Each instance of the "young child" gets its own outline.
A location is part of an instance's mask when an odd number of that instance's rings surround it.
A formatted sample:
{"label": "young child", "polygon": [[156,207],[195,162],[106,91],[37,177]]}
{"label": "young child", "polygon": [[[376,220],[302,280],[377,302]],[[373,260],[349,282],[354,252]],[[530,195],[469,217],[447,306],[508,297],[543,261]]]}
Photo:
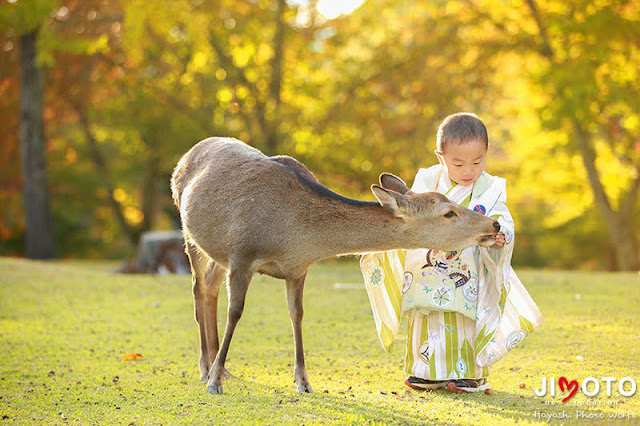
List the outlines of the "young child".
{"label": "young child", "polygon": [[401,250],[368,254],[362,257],[361,266],[381,343],[390,353],[403,313],[408,316],[407,342],[404,370],[409,376],[404,382],[409,387],[428,390],[443,389],[458,392],[474,392],[486,390],[489,367],[501,358],[534,330],[543,321],[539,310],[510,266],[514,236],[514,223],[506,204],[506,180],[483,172],[488,148],[488,137],[485,125],[475,114],[459,113],[448,116],[438,128],[436,154],[440,164],[418,171],[411,190],[416,193],[437,191],[463,206],[497,219],[502,227],[492,248],[471,247],[457,252],[444,252],[427,249]]}

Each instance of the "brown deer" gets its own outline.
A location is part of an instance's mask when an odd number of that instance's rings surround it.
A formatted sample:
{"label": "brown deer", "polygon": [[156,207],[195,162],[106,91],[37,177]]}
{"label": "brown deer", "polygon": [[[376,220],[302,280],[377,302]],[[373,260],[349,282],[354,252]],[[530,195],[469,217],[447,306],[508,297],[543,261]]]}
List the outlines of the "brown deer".
{"label": "brown deer", "polygon": [[[323,186],[303,164],[288,156],[269,156],[233,138],[208,138],[198,143],[181,158],[173,174],[171,184],[174,201],[180,212],[187,253],[191,263],[196,322],[199,326],[201,351],[200,370],[203,381],[208,381],[208,391],[215,394],[221,393],[225,361],[234,331],[243,311],[246,293],[253,274],[257,272],[286,280],[286,291],[295,347],[294,377],[300,392],[312,392],[305,366],[301,326],[303,315],[303,286],[308,267],[318,260],[338,255],[425,247],[443,250],[456,250],[475,245],[491,246],[499,229],[498,222],[455,204],[439,193],[416,194],[410,191],[402,180],[390,174],[380,175],[380,186],[372,185],[371,190],[379,202],[367,202],[344,197]],[[217,306],[219,289],[228,274],[228,306],[227,321],[221,346],[218,339]]]}

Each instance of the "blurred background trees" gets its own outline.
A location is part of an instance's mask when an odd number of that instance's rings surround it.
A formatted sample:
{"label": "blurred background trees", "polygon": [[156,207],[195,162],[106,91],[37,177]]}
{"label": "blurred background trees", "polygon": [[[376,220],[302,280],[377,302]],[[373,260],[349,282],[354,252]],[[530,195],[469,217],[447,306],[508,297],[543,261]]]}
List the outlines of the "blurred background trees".
{"label": "blurred background trees", "polygon": [[0,254],[25,255],[24,180],[20,164],[19,121],[21,35],[28,29],[15,12],[37,4],[26,16],[38,23],[37,60],[43,71],[45,144],[56,253],[66,257],[120,257],[130,255],[143,231],[178,227],[177,213],[170,200],[168,180],[177,159],[197,141],[212,135],[236,137],[270,154],[289,154],[303,161],[323,183],[348,196],[372,198],[368,189],[382,171],[395,173],[410,183],[418,168],[436,163],[433,153],[437,126],[446,115],[459,111],[475,111],[487,122],[492,145],[487,171],[508,178],[509,202],[519,228],[515,263],[536,267],[640,270],[638,253],[640,168],[640,4],[630,1],[523,1],[476,0],[416,2],[405,0],[367,0],[350,14],[328,19],[319,13],[325,0],[176,0],[170,3],[141,0],[56,0],[32,2],[13,0],[0,5],[0,134]]}

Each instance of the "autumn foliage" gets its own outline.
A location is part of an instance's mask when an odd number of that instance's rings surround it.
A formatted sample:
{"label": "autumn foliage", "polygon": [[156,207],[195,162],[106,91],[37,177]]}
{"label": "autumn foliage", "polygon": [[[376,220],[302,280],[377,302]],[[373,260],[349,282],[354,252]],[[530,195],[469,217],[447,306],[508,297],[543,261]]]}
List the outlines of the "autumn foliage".
{"label": "autumn foliage", "polygon": [[46,152],[58,256],[113,257],[130,254],[143,231],[178,226],[168,189],[168,178],[178,157],[200,139],[213,135],[237,137],[271,154],[289,154],[301,160],[327,185],[352,197],[370,197],[368,188],[384,170],[411,181],[417,169],[434,163],[435,130],[444,116],[457,111],[475,111],[487,122],[492,145],[487,171],[508,178],[509,202],[519,228],[515,262],[537,267],[639,269],[640,132],[640,7],[637,2],[562,0],[504,2],[496,0],[424,2],[368,0],[352,13],[329,21],[312,8],[314,2],[275,0],[176,0],[169,3],[146,0],[14,0],[0,5],[0,192],[0,254],[23,254],[24,217],[19,142],[19,35],[37,27],[39,61],[45,72],[45,108]]}

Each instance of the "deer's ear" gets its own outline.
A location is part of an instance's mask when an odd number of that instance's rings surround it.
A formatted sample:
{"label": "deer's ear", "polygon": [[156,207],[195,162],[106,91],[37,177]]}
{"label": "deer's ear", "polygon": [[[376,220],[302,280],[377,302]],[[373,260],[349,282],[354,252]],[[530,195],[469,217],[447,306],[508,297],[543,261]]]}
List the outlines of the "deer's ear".
{"label": "deer's ear", "polygon": [[400,194],[404,194],[408,192],[409,188],[403,180],[396,176],[392,174],[386,173],[380,174],[380,183],[383,188],[394,191]]}
{"label": "deer's ear", "polygon": [[405,218],[406,214],[406,208],[407,201],[404,195],[394,191],[383,188],[377,185],[372,185],[371,189],[374,195],[378,200],[383,208],[392,215]]}

